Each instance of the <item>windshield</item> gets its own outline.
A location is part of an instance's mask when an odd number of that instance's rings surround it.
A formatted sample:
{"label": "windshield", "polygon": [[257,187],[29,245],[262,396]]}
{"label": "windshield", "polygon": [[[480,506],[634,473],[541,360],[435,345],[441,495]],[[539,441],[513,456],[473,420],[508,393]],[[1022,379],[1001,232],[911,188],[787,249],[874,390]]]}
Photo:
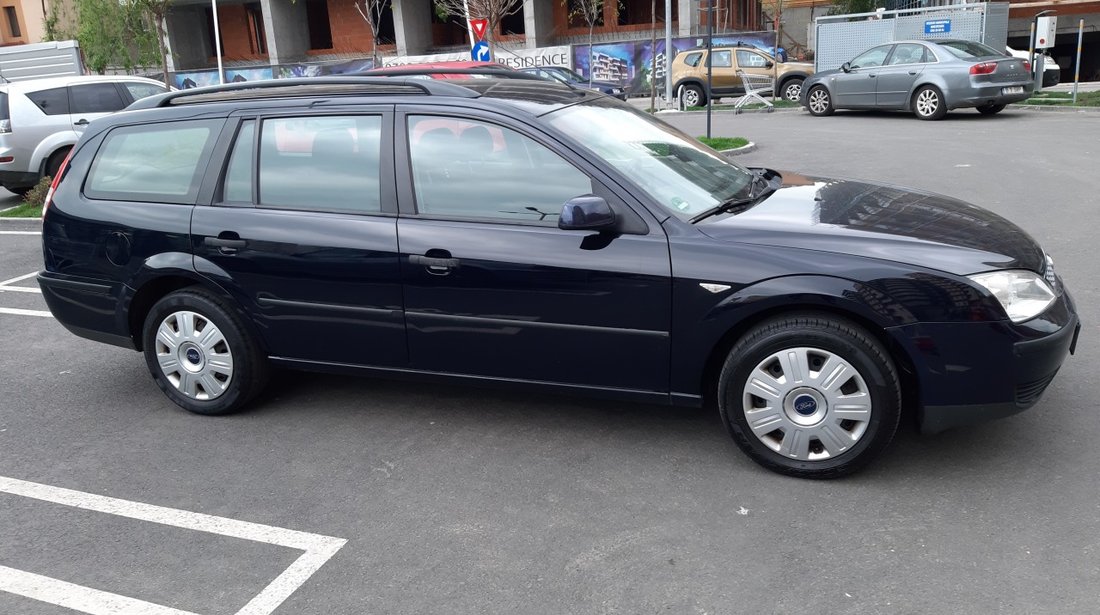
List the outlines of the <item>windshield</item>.
{"label": "windshield", "polygon": [[944,47],[952,54],[958,58],[964,60],[995,56],[1003,56],[1004,54],[998,52],[992,48],[980,43],[969,41],[948,41],[939,43]]}
{"label": "windshield", "polygon": [[746,191],[753,177],[750,171],[727,160],[720,154],[679,131],[630,107],[606,100],[594,100],[586,103],[562,108],[542,118],[577,141],[633,181],[663,207],[683,218],[689,218],[730,200]]}
{"label": "windshield", "polygon": [[550,69],[552,73],[557,73],[557,76],[570,80],[577,81],[587,81],[587,78],[569,69],[560,67],[554,67]]}

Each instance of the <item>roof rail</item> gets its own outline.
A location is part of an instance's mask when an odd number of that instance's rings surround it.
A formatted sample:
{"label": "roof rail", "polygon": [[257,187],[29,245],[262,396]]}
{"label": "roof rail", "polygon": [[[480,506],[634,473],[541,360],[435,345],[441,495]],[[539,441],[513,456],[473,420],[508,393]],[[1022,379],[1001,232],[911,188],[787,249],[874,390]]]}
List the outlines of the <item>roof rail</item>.
{"label": "roof rail", "polygon": [[324,77],[278,79],[233,83],[174,91],[138,100],[127,109],[143,109],[185,104],[213,102],[244,98],[272,98],[335,95],[343,96],[397,94],[417,94],[473,98],[480,94],[462,86],[437,80],[413,79],[401,79],[385,76],[328,76]]}

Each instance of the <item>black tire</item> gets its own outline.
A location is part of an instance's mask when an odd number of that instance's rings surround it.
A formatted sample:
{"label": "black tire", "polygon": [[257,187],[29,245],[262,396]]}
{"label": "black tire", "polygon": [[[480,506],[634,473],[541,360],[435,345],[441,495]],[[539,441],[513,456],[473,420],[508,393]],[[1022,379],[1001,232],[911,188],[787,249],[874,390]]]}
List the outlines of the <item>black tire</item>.
{"label": "black tire", "polygon": [[[718,380],[718,399],[721,416],[737,445],[756,462],[774,472],[801,478],[826,479],[849,475],[865,466],[888,446],[897,430],[901,409],[899,377],[888,353],[880,343],[858,325],[836,317],[817,315],[790,315],[766,321],[748,332],[732,347]],[[799,377],[789,376],[781,363],[783,357],[805,357],[805,374]],[[773,403],[754,393],[764,391],[749,383],[773,377],[776,384]],[[866,411],[856,409],[864,399],[870,402]],[[839,375],[830,365],[849,368]],[[842,410],[835,398],[842,397],[847,402]],[[790,372],[802,371],[792,363]]]}
{"label": "black tire", "polygon": [[783,83],[780,87],[781,94],[783,99],[792,102],[800,102],[801,98],[801,90],[804,79],[799,77],[792,78]]}
{"label": "black tire", "polygon": [[44,167],[44,175],[52,178],[55,177],[71,148],[65,148],[52,154],[47,161]]}
{"label": "black tire", "polygon": [[977,111],[983,115],[994,115],[1005,109],[1007,105],[1001,104],[991,104],[989,105],[981,106],[977,107]]}
{"label": "black tire", "polygon": [[811,88],[807,96],[807,109],[811,115],[820,117],[832,115],[835,110],[829,91],[825,86],[818,85]]}
{"label": "black tire", "polygon": [[[228,414],[240,410],[263,389],[268,379],[269,367],[265,355],[236,312],[222,299],[199,287],[191,287],[171,293],[157,302],[148,313],[143,328],[143,344],[146,363],[155,381],[168,398],[184,409],[197,414],[212,416]],[[175,350],[157,340],[158,331],[162,325],[180,332],[187,328],[180,323],[188,320],[202,335],[220,333],[221,339],[207,347],[193,341],[199,337],[179,333]],[[161,358],[168,362],[175,358],[178,367],[162,367]],[[229,358],[228,377],[224,368],[226,354]],[[180,389],[193,389],[190,394]],[[196,316],[186,317],[187,312]]]}
{"label": "black tire", "polygon": [[926,85],[917,89],[914,93],[911,102],[911,108],[915,114],[920,119],[933,121],[942,119],[946,115],[948,110],[943,94],[937,87],[930,85]]}
{"label": "black tire", "polygon": [[701,86],[691,84],[683,86],[683,101],[684,107],[706,106],[707,102],[707,97]]}
{"label": "black tire", "polygon": [[14,194],[21,197],[25,196],[33,187],[29,186],[22,186],[18,187],[5,187],[5,189]]}

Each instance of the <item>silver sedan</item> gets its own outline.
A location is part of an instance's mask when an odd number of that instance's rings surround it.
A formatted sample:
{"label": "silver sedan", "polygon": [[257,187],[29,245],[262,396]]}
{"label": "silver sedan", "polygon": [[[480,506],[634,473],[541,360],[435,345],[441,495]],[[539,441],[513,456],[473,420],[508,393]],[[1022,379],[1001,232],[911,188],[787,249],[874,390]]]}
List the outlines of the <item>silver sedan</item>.
{"label": "silver sedan", "polygon": [[912,40],[895,42],[874,47],[836,69],[816,73],[803,83],[801,103],[814,116],[831,115],[835,109],[891,109],[913,111],[919,119],[940,120],[952,108],[975,107],[983,115],[993,115],[1004,109],[1007,104],[1029,98],[1033,88],[1029,61],[1010,57],[983,44],[964,40]]}

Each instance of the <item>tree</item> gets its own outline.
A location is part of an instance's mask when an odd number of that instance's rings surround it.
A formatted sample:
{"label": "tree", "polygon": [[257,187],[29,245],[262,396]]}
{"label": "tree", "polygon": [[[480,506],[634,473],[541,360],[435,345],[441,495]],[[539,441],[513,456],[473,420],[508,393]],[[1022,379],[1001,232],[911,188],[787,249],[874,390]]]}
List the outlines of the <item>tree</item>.
{"label": "tree", "polygon": [[168,11],[170,0],[133,0],[136,7],[143,15],[147,21],[151,22],[156,40],[159,59],[161,64],[165,84],[170,87],[168,72],[167,51],[165,45],[167,34],[165,30],[166,16]]}
{"label": "tree", "polygon": [[593,80],[593,54],[594,32],[595,26],[601,23],[604,11],[604,0],[562,0],[568,12],[568,19],[580,18],[588,27],[588,67],[589,87]]}
{"label": "tree", "polygon": [[354,5],[356,9],[366,22],[371,31],[373,46],[373,62],[375,67],[380,66],[380,59],[378,50],[379,42],[379,32],[383,15],[387,9],[392,10],[390,6],[390,0],[362,0],[362,8],[359,3],[359,0],[355,0]]}
{"label": "tree", "polygon": [[489,45],[491,56],[495,59],[494,44],[495,33],[503,19],[516,13],[522,9],[524,0],[434,0],[434,4],[439,15],[444,18],[454,15],[466,18],[466,4],[469,10],[468,18],[475,19],[481,18],[487,20],[486,40]]}
{"label": "tree", "polygon": [[56,30],[50,34],[57,37],[74,38],[78,41],[86,64],[92,71],[102,74],[110,67],[120,68],[128,72],[155,62],[158,42],[153,32],[149,29],[146,16],[141,8],[132,3],[115,0],[77,0],[75,8],[78,19],[75,33]]}

